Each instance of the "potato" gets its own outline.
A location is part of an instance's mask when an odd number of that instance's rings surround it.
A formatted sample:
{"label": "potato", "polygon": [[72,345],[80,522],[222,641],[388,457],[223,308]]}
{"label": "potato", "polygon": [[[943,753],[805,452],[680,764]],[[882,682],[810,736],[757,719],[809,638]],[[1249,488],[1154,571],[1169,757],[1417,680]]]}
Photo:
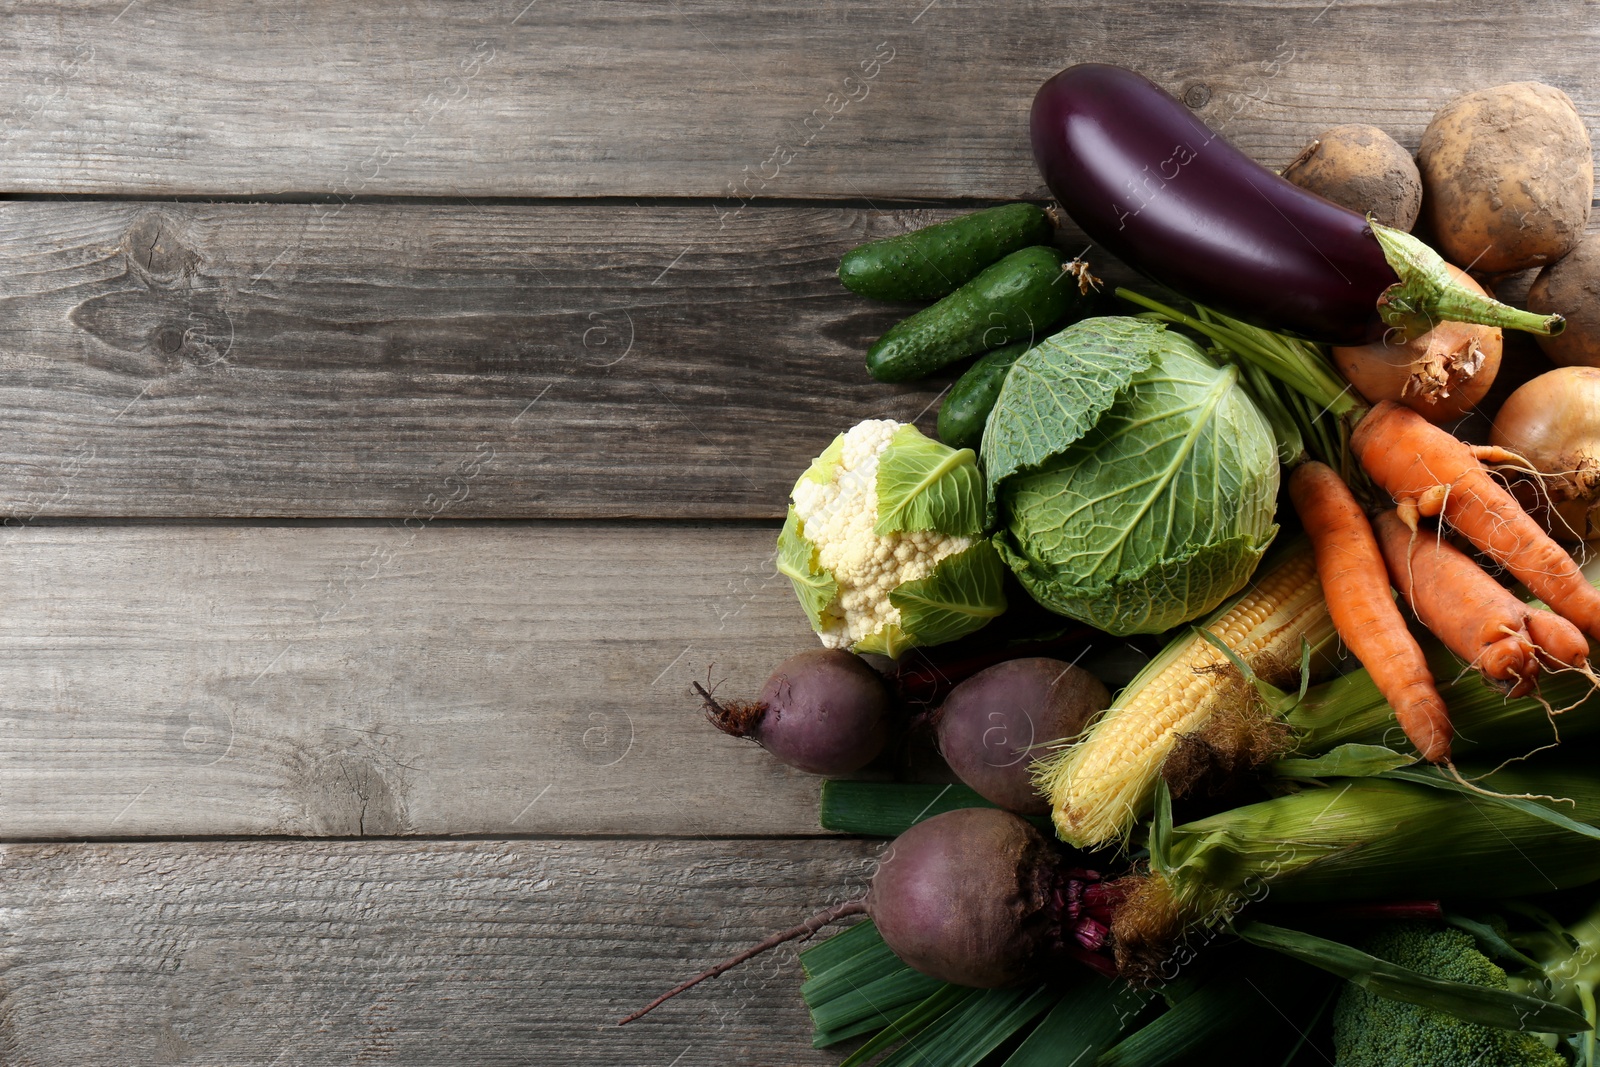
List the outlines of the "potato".
{"label": "potato", "polygon": [[1445,258],[1480,274],[1498,274],[1552,263],[1575,247],[1587,223],[1594,182],[1590,138],[1571,100],[1561,90],[1536,82],[1518,82],[1472,92],[1457,98],[1435,115],[1422,137],[1418,160],[1423,182],[1425,217]]}
{"label": "potato", "polygon": [[1422,184],[1419,171],[1409,152],[1382,130],[1365,124],[1344,124],[1320,133],[1282,173],[1283,177],[1297,185],[1363,215],[1370,213],[1382,224],[1409,232],[1415,224],[1422,203]]}
{"label": "potato", "polygon": [[1529,310],[1540,314],[1559,313],[1567,318],[1566,330],[1555,336],[1537,336],[1536,340],[1552,362],[1560,366],[1579,366],[1600,367],[1600,234],[1586,236],[1566,257],[1542,269],[1529,291],[1526,302]]}

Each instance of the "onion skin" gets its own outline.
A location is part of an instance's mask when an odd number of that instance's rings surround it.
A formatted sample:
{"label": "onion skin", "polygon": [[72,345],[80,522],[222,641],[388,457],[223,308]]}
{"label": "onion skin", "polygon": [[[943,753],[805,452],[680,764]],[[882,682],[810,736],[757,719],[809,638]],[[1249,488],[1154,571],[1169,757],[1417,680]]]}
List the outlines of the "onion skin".
{"label": "onion skin", "polygon": [[[1498,372],[1504,345],[1500,328],[1444,320],[1433,329],[1400,345],[1383,340],[1360,346],[1333,346],[1331,355],[1340,372],[1369,404],[1388,399],[1405,405],[1437,424],[1449,423],[1472,411],[1488,392]],[[1457,284],[1488,295],[1466,272],[1449,265],[1451,276]]]}
{"label": "onion skin", "polygon": [[1600,446],[1600,368],[1574,366],[1558,368],[1529,381],[1511,394],[1494,420],[1489,437],[1490,444],[1519,454],[1544,476],[1540,505],[1547,496],[1551,506],[1535,512],[1556,539],[1573,543],[1600,534]]}

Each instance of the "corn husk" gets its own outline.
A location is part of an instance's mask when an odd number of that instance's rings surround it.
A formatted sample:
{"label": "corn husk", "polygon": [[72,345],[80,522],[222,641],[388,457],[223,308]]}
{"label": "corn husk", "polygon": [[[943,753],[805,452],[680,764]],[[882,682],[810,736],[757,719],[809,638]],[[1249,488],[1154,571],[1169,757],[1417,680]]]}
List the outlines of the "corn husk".
{"label": "corn husk", "polygon": [[[1493,800],[1385,778],[1335,780],[1333,784],[1238,808],[1171,829],[1168,878],[1179,887],[1192,882],[1233,889],[1258,880],[1277,900],[1298,901],[1512,896],[1570,887],[1600,879],[1600,842]],[[1546,770],[1540,773],[1501,771],[1483,784],[1513,794],[1539,790],[1577,802],[1549,807],[1589,825],[1600,824],[1600,779],[1592,771]]]}
{"label": "corn husk", "polygon": [[[1600,695],[1588,677],[1577,671],[1541,673],[1537,695],[1507,700],[1502,691],[1488,684],[1430,636],[1418,634],[1455,728],[1454,756],[1489,753],[1520,754],[1557,740],[1600,735]],[[1363,669],[1311,688],[1286,718],[1300,736],[1296,751],[1303,755],[1317,755],[1342,744],[1383,744],[1404,752],[1410,747],[1391,709]]]}
{"label": "corn husk", "polygon": [[1381,777],[1334,779],[1330,784],[1230,810],[1181,826],[1163,826],[1159,811],[1152,837],[1152,871],[1119,913],[1113,927],[1123,974],[1158,976],[1188,938],[1231,921],[1245,906],[1267,899],[1279,902],[1494,898],[1552,891],[1600,880],[1600,838],[1540,817],[1529,809],[1534,804],[1588,826],[1600,825],[1600,775],[1568,763],[1502,770],[1484,779],[1483,786],[1505,794],[1551,794],[1574,802],[1512,801]]}
{"label": "corn husk", "polygon": [[[1418,626],[1413,631],[1425,653],[1455,728],[1454,756],[1491,753],[1515,755],[1555,741],[1600,735],[1600,694],[1591,678],[1580,670],[1541,671],[1536,695],[1510,700]],[[1403,733],[1365,670],[1356,671],[1311,689],[1285,719],[1300,733],[1299,754],[1316,755],[1342,744],[1385,744],[1403,751],[1406,747]],[[1582,568],[1590,583],[1600,585],[1600,557],[1599,553]]]}

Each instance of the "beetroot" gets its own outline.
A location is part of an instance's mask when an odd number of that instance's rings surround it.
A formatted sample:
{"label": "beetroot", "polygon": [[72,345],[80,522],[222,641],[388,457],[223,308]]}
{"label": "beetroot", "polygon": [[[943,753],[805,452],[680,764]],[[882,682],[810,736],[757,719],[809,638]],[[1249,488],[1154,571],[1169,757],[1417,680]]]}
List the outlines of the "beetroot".
{"label": "beetroot", "polygon": [[1047,977],[1065,960],[1076,960],[1107,976],[1115,975],[1114,963],[1101,951],[1109,949],[1110,922],[1121,895],[1116,884],[1102,882],[1099,872],[1069,866],[1069,856],[1025,819],[999,809],[967,808],[942,813],[917,824],[897,837],[873,878],[865,903],[885,942],[909,967],[959,985],[993,988]]}
{"label": "beetroot", "polygon": [[940,752],[962,782],[999,807],[1024,815],[1041,815],[1049,812],[1049,803],[1034,787],[1031,768],[1041,745],[1075,737],[1111,702],[1107,688],[1089,672],[1059,660],[1047,658],[1024,658],[1003,662],[982,670],[954,688],[933,718]]}
{"label": "beetroot", "polygon": [[1092,917],[1077,913],[1087,872],[1067,871],[1061,854],[1029,822],[997,809],[969,808],[946,812],[912,827],[895,840],[870,885],[866,906],[886,944],[908,965],[930,976],[961,985],[985,988],[1009,986],[1044,977],[1061,957],[1069,955],[1068,941],[1096,948],[1104,941],[1105,927]]}
{"label": "beetroot", "polygon": [[1046,978],[1067,960],[1076,960],[1109,977],[1116,973],[1109,955],[1109,925],[1121,893],[1116,883],[1104,883],[1097,872],[1069,867],[1066,856],[1029,823],[1014,814],[991,808],[964,808],[942,813],[914,826],[896,838],[873,877],[865,898],[841,903],[684,982],[619,1022],[631,1022],[675,995],[787,940],[811,936],[828,923],[864,911],[874,920],[885,943],[909,966],[944,981],[971,987],[996,988]]}
{"label": "beetroot", "polygon": [[888,742],[893,704],[883,678],[854,653],[832,649],[812,649],[784,660],[768,679],[757,702],[718,702],[703,687],[695,686],[704,701],[708,719],[724,732],[756,741],[780,761],[813,774],[840,775],[858,771],[877,757]]}

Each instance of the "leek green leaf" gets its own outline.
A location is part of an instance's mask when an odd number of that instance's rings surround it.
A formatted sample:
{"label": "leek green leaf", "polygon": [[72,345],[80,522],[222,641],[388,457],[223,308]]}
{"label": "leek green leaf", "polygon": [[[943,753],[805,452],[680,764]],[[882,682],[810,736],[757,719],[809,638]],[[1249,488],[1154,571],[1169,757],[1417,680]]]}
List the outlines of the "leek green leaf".
{"label": "leek green leaf", "polygon": [[907,1009],[946,989],[946,984],[908,968],[885,944],[870,918],[800,952],[800,962],[808,977],[801,987],[802,996],[810,1010],[814,1028],[813,1047],[820,1048],[881,1029]]}
{"label": "leek green leaf", "polygon": [[958,1011],[966,1004],[980,995],[982,991],[946,983],[937,991],[898,1017],[884,1020],[885,1028],[841,1062],[840,1067],[856,1067],[869,1061],[885,1049],[903,1040],[911,1040],[948,1012]]}
{"label": "leek green leaf", "polygon": [[[951,810],[975,807],[990,808],[997,807],[966,786],[951,784],[931,784],[842,780],[827,780],[822,784],[818,823],[825,829],[836,832],[869,836],[895,837],[919,822]],[[1049,830],[1048,816],[1027,817],[1042,830]]]}
{"label": "leek green leaf", "polygon": [[[869,919],[854,926],[850,930],[865,930],[874,936],[860,950],[845,956],[839,965],[814,973],[807,967],[808,978],[802,983],[801,996],[811,1009],[814,1023],[820,1031],[855,1021],[861,1016],[854,1013],[848,1002],[860,999],[856,994],[880,980],[910,970],[884,943]],[[848,1013],[846,1018],[824,1017],[824,1011]],[[914,1000],[930,991],[926,991],[909,999]]]}
{"label": "leek green leaf", "polygon": [[844,966],[861,954],[885,953],[891,958],[895,958],[883,942],[871,920],[867,918],[819,942],[809,945],[800,951],[799,958],[807,978],[821,978]]}
{"label": "leek green leaf", "polygon": [[899,1012],[924,1000],[942,989],[945,983],[909,968],[895,957],[893,968],[875,978],[851,974],[851,980],[860,982],[832,999],[811,1006],[811,1014],[815,1031],[813,1038],[814,1047],[825,1047],[816,1043],[819,1037],[828,1045],[883,1028]]}
{"label": "leek green leaf", "polygon": [[[1222,949],[1224,962],[1208,974],[1196,976],[1192,990],[1169,1009],[1115,1044],[1096,1061],[1099,1067],[1153,1067],[1211,1061],[1216,1050],[1234,1050],[1228,1062],[1264,1062],[1264,1045],[1304,1032],[1308,1018],[1326,1001],[1323,977],[1298,961],[1243,946]],[[1238,1054],[1248,1047],[1250,1056]]]}
{"label": "leek green leaf", "polygon": [[1055,997],[1045,985],[1032,987],[982,990],[974,997],[946,1013],[915,1038],[907,1040],[901,1048],[881,1062],[880,1067],[976,1067],[990,1052],[1050,1006]]}
{"label": "leek green leaf", "polygon": [[819,823],[825,829],[836,832],[864,835],[894,837],[919,822],[934,815],[961,808],[994,806],[966,786],[839,780],[827,780],[822,783],[819,807]]}
{"label": "leek green leaf", "polygon": [[1088,979],[1072,986],[1001,1067],[1061,1067],[1065,1065],[1088,1065],[1125,1030],[1130,1020],[1141,1012],[1153,997],[1151,993],[1130,986],[1123,982]]}

